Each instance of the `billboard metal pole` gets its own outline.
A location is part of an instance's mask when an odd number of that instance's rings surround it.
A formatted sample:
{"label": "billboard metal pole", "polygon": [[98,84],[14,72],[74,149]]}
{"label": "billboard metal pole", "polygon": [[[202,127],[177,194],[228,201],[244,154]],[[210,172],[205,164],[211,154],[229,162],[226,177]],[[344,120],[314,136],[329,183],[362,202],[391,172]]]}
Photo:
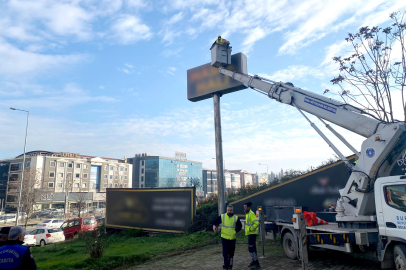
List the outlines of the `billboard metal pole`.
{"label": "billboard metal pole", "polygon": [[214,107],[214,117],[215,133],[216,155],[217,182],[218,188],[218,211],[219,215],[223,214],[225,210],[225,185],[224,181],[223,160],[222,140],[221,125],[220,100],[220,93],[215,93],[213,97]]}

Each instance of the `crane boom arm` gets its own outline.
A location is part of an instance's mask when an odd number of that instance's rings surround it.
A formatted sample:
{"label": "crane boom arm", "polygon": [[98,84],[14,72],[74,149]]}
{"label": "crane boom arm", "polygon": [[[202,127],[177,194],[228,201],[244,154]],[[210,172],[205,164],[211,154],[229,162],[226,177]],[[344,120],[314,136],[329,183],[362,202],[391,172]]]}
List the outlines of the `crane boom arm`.
{"label": "crane boom arm", "polygon": [[266,81],[260,77],[231,71],[221,67],[219,69],[220,73],[231,77],[249,87],[257,89],[265,93],[271,98],[287,104],[292,105],[300,109],[344,128],[365,137],[369,137],[376,133],[378,129],[384,128],[385,124],[378,121],[378,120],[362,115],[360,110],[350,105],[298,88],[285,83],[278,82]]}

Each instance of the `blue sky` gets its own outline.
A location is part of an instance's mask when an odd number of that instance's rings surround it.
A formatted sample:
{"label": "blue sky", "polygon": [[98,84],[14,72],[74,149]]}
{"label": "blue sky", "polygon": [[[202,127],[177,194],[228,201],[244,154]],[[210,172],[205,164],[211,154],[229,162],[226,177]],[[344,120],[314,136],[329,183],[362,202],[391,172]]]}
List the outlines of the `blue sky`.
{"label": "blue sky", "polygon": [[[119,158],[145,152],[154,155],[174,156],[175,151],[186,152],[189,159],[204,162],[204,167],[215,167],[213,108],[212,99],[194,103],[186,99],[186,70],[209,62],[211,44],[218,34],[230,40],[234,53],[243,52],[248,56],[248,70],[250,74],[259,74],[277,81],[291,81],[297,86],[319,93],[332,86],[330,80],[339,73],[331,57],[349,53],[350,49],[344,40],[348,32],[354,32],[361,26],[388,25],[390,12],[405,10],[406,1],[321,1],[195,0],[154,1],[142,0],[38,0],[34,1],[12,0],[0,0],[0,158],[9,158],[22,154],[25,131],[25,114],[8,109],[14,107],[31,111],[27,151],[44,150]],[[305,169],[331,157],[333,152],[295,111],[251,90],[245,90],[222,97],[223,145],[226,168],[263,172],[267,169],[257,163],[269,164],[269,170],[291,169]],[[362,141],[360,137],[339,129],[358,149]],[[351,153],[339,144],[345,155]]]}

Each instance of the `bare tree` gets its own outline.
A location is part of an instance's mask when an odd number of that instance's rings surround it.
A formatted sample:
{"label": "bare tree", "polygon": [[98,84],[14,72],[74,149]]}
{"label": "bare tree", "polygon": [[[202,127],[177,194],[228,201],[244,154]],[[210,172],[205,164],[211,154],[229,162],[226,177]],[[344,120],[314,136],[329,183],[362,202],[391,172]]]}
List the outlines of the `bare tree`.
{"label": "bare tree", "polygon": [[41,185],[43,173],[41,169],[37,168],[26,168],[24,171],[24,180],[22,184],[21,195],[21,202],[20,206],[21,212],[26,214],[27,216],[25,219],[25,226],[27,226],[28,218],[32,213],[34,206],[41,198],[41,196],[44,196],[50,192],[44,189],[43,189]]}
{"label": "bare tree", "polygon": [[74,192],[70,194],[73,201],[74,202],[73,207],[77,212],[78,210],[78,215],[79,219],[81,217],[81,213],[85,210],[87,205],[89,196],[88,195],[89,192],[87,191],[82,190],[82,189],[79,185],[79,192]]}
{"label": "bare tree", "polygon": [[[332,83],[339,85],[341,89],[338,93],[341,98],[347,103],[352,103],[359,107],[365,113],[379,120],[387,122],[392,122],[396,121],[394,117],[394,102],[402,102],[404,120],[406,120],[405,86],[406,78],[406,52],[405,41],[406,23],[403,22],[406,12],[395,12],[389,15],[393,22],[390,26],[383,29],[377,26],[371,28],[367,26],[360,28],[356,34],[349,33],[345,40],[352,45],[353,51],[348,57],[334,57],[333,60],[338,63],[340,72],[339,76],[331,80]],[[394,90],[400,91],[402,99],[396,100],[393,95]]]}

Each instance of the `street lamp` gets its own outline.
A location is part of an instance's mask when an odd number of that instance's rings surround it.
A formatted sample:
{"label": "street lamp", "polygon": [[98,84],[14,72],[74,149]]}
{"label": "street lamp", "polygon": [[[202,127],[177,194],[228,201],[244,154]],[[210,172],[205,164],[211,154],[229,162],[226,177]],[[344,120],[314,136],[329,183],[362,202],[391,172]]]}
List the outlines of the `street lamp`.
{"label": "street lamp", "polygon": [[20,212],[21,197],[23,180],[24,180],[25,159],[26,157],[26,146],[28,130],[29,112],[30,111],[18,109],[10,107],[11,110],[15,110],[22,111],[27,113],[27,120],[26,131],[24,147],[24,151],[23,160],[21,177],[19,193],[18,202],[18,203],[15,226],[18,226],[18,220]]}
{"label": "street lamp", "polygon": [[266,165],[267,167],[267,181],[269,184],[269,178],[268,169],[268,165],[267,164],[263,164],[259,163],[259,165]]}

